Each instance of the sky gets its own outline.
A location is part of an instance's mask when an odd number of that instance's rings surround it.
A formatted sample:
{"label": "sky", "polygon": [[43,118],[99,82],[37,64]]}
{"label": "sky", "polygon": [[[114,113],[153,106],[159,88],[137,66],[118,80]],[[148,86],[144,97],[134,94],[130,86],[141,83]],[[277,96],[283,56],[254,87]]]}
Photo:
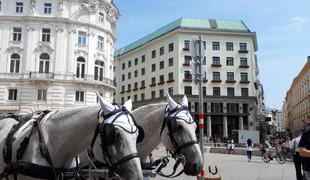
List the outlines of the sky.
{"label": "sky", "polygon": [[120,48],[133,42],[141,38],[159,28],[181,17],[196,18],[219,19],[232,19],[243,20],[250,30],[257,33],[258,49],[257,53],[258,57],[258,64],[260,73],[259,78],[264,87],[265,97],[265,103],[267,107],[272,108],[282,109],[283,102],[293,80],[298,74],[307,61],[307,56],[310,56],[310,0],[210,0],[114,0],[114,4],[118,7],[121,15],[118,21],[117,28],[117,37],[116,48]]}

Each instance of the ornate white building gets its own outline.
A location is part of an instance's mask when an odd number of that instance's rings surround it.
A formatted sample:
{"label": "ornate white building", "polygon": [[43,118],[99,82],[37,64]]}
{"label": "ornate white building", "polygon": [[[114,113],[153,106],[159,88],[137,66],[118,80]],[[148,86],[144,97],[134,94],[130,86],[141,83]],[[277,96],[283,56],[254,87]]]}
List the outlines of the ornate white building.
{"label": "ornate white building", "polygon": [[25,113],[40,109],[57,109],[72,106],[79,106],[92,105],[96,104],[95,90],[101,92],[106,99],[112,101],[114,91],[115,91],[113,58],[115,39],[116,22],[119,16],[118,10],[111,0],[20,0],[16,1],[8,0],[0,0],[0,108],[0,112],[4,112]]}

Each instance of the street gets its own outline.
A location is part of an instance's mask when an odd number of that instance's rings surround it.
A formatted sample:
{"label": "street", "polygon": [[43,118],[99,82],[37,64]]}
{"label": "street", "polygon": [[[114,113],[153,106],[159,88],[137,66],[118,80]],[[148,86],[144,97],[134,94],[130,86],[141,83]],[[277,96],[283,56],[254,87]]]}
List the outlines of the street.
{"label": "street", "polygon": [[[295,175],[294,164],[291,162],[287,162],[284,164],[278,164],[275,160],[268,163],[264,163],[259,156],[254,156],[251,162],[248,162],[246,156],[234,155],[219,154],[211,153],[205,153],[205,162],[206,160],[205,168],[211,165],[213,170],[215,165],[218,167],[219,173],[223,180],[295,180]],[[162,148],[154,151],[154,157],[155,159],[165,154],[165,150]],[[163,172],[167,173],[171,173],[174,163],[171,159],[171,161]],[[191,180],[190,179],[194,180],[197,178],[188,176],[182,174],[182,176],[173,179],[187,180]],[[153,179],[160,180],[169,179],[158,176]],[[177,172],[181,169],[180,167]]]}

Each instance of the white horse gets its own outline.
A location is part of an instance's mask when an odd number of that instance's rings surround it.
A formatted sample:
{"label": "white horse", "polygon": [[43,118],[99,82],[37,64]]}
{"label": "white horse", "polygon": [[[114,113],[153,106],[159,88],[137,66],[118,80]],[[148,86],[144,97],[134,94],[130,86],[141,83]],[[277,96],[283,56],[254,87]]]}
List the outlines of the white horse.
{"label": "white horse", "polygon": [[[127,156],[136,153],[136,142],[138,134],[137,128],[133,122],[133,119],[128,114],[118,110],[120,108],[106,101],[96,93],[99,98],[100,106],[71,108],[59,110],[55,112],[48,118],[40,122],[41,126],[42,132],[52,163],[55,168],[63,168],[67,169],[76,167],[77,163],[75,160],[75,156],[84,151],[90,146],[98,123],[98,115],[103,114],[104,116],[111,115],[101,125],[100,131],[104,131],[109,130],[108,136],[112,134],[116,137],[107,137],[101,141],[108,141],[108,147],[103,147],[101,153],[109,156],[110,163],[114,163]],[[12,163],[16,162],[17,150],[25,137],[30,136],[29,143],[22,157],[19,162],[25,162],[30,163],[44,167],[50,167],[50,162],[43,158],[40,150],[40,146],[37,127],[33,128],[33,120],[25,124],[15,133],[12,148]],[[121,163],[115,170],[122,178],[142,179],[142,172],[139,158],[136,155]],[[2,151],[5,146],[5,139],[13,126],[18,123],[15,119],[9,118],[0,120],[0,174],[7,165],[4,161],[4,157]],[[60,179],[62,174],[53,171],[51,177],[45,179]],[[37,179],[17,173],[18,179]],[[130,101],[125,103],[124,107],[130,111],[132,106]],[[39,174],[42,174],[39,169],[31,169]],[[13,180],[13,175],[8,177]],[[131,130],[129,131],[126,129],[128,126]],[[116,114],[112,112],[118,111]],[[109,129],[105,127],[109,125]]]}
{"label": "white horse", "polygon": [[203,164],[202,154],[198,144],[197,139],[195,132],[197,126],[193,119],[188,110],[188,101],[186,96],[184,96],[180,104],[178,104],[172,99],[167,92],[168,108],[166,103],[154,104],[143,106],[136,109],[132,112],[133,116],[138,120],[138,124],[142,126],[145,132],[145,137],[142,143],[137,145],[138,152],[141,160],[145,162],[149,154],[162,142],[168,150],[169,150],[175,155],[180,155],[184,157],[185,162],[183,162],[184,170],[185,174],[194,176],[199,174],[202,170]]}

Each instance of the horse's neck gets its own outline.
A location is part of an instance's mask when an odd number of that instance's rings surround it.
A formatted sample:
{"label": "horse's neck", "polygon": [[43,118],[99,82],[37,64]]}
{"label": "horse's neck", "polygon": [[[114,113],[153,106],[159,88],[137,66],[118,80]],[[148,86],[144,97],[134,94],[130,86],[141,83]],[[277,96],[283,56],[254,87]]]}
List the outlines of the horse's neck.
{"label": "horse's neck", "polygon": [[[100,108],[98,107],[85,107],[83,108],[76,108],[68,110],[65,109],[60,111],[53,116],[45,122],[42,126],[43,134],[49,151],[54,162],[56,167],[68,167],[77,155],[81,152],[85,150],[90,145],[97,123],[97,114]],[[31,162],[36,162],[40,164],[46,165],[46,161],[42,159],[41,155],[39,151],[37,151],[38,145],[38,137],[36,134],[31,140],[30,144],[25,153],[25,159]]]}
{"label": "horse's neck", "polygon": [[144,161],[149,154],[161,143],[160,130],[161,132],[162,125],[164,118],[164,112],[166,104],[158,104],[156,105],[151,105],[151,107],[147,106],[141,107],[134,111],[133,114],[139,125],[143,127],[145,133],[145,137],[142,143],[138,144],[137,147],[138,152],[142,161]]}

